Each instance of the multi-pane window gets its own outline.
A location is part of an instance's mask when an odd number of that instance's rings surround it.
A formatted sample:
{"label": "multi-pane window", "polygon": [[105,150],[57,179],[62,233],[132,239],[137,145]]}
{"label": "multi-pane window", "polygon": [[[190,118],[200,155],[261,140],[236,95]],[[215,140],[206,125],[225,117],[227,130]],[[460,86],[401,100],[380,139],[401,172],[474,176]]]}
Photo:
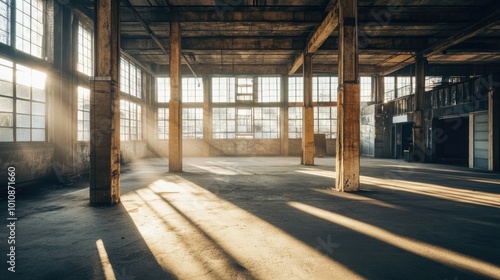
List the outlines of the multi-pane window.
{"label": "multi-pane window", "polygon": [[195,78],[182,78],[182,100],[183,102],[188,103],[203,102],[203,84],[200,82]]}
{"label": "multi-pane window", "polygon": [[337,100],[338,77],[325,77],[321,76],[319,77],[313,77],[312,81],[313,85],[313,102],[332,102]]}
{"label": "multi-pane window", "polygon": [[130,76],[129,72],[130,68],[130,64],[126,59],[122,58],[121,57],[120,64],[120,88],[121,92],[127,93],[131,92],[129,87],[130,83]]}
{"label": "multi-pane window", "polygon": [[160,103],[166,103],[170,101],[170,78],[166,77],[159,77],[156,79],[157,83],[157,102]]}
{"label": "multi-pane window", "polygon": [[182,108],[182,119],[183,139],[203,139],[203,108]]}
{"label": "multi-pane window", "polygon": [[90,141],[90,89],[78,86],[78,99],[77,122],[77,141]]}
{"label": "multi-pane window", "polygon": [[253,79],[251,78],[237,78],[237,82],[236,99],[238,101],[252,101],[253,99]]}
{"label": "multi-pane window", "polygon": [[363,102],[368,102],[372,101],[372,81],[371,77],[360,77],[360,101]]}
{"label": "multi-pane window", "polygon": [[46,77],[45,73],[40,72],[24,66],[16,65],[16,141],[45,141],[45,124],[46,120],[45,103],[46,98],[45,87],[45,83]]}
{"label": "multi-pane window", "polygon": [[78,33],[78,64],[77,62],[78,71],[88,76],[91,76],[93,71],[92,44],[92,33],[90,29],[81,22],[79,22]]}
{"label": "multi-pane window", "polygon": [[10,28],[11,17],[10,12],[11,14],[11,9],[10,0],[0,0],[0,43],[10,45],[10,34],[11,26]]}
{"label": "multi-pane window", "polygon": [[403,76],[401,77],[397,77],[397,97],[400,97],[409,95],[413,93],[414,91],[414,89],[412,85],[412,78],[408,76]]}
{"label": "multi-pane window", "polygon": [[429,91],[433,89],[435,87],[441,85],[442,81],[442,77],[438,77],[430,76],[425,78],[425,91]]}
{"label": "multi-pane window", "polygon": [[157,138],[160,139],[168,139],[169,137],[169,108],[158,108],[157,119]]}
{"label": "multi-pane window", "polygon": [[258,101],[261,102],[279,102],[280,100],[280,78],[278,77],[259,77],[258,80]]}
{"label": "multi-pane window", "polygon": [[254,138],[253,114],[253,110],[250,108],[238,108],[237,111],[236,122],[236,126],[237,138]]}
{"label": "multi-pane window", "polygon": [[288,137],[291,139],[298,139],[302,138],[302,134],[303,108],[301,107],[290,107],[288,110],[288,129],[289,133]]}
{"label": "multi-pane window", "polygon": [[230,103],[235,102],[235,87],[236,79],[232,77],[213,77],[212,80],[212,102],[217,103]]}
{"label": "multi-pane window", "polygon": [[254,138],[261,138],[272,139],[279,138],[279,126],[280,122],[279,113],[279,108],[254,108]]}
{"label": "multi-pane window", "polygon": [[120,137],[122,141],[142,140],[142,117],[141,106],[133,102],[125,100],[120,100],[120,124],[121,132]]}
{"label": "multi-pane window", "polygon": [[13,87],[13,68],[14,66],[12,62],[5,60],[0,58],[0,123],[0,142],[10,142],[14,141],[14,110]]}
{"label": "multi-pane window", "polygon": [[128,61],[124,58],[121,58],[120,71],[120,88],[121,92],[126,93],[138,98],[142,98],[142,72],[140,68],[133,63]]}
{"label": "multi-pane window", "polygon": [[395,84],[395,77],[393,76],[387,76],[389,77],[384,77],[384,92],[385,90],[384,98],[384,102],[387,102],[393,100],[395,97],[395,89],[396,91]]}
{"label": "multi-pane window", "polygon": [[304,98],[303,99],[304,94],[304,90],[303,77],[289,77],[288,80],[288,102],[303,102]]}
{"label": "multi-pane window", "polygon": [[265,107],[263,108],[212,108],[212,135],[213,139],[232,139],[236,138],[251,139],[263,138],[274,139],[279,138],[279,108],[274,107],[270,108]]}
{"label": "multi-pane window", "polygon": [[336,138],[337,126],[337,107],[314,107],[314,133],[319,134],[325,134],[327,139],[332,139]]}
{"label": "multi-pane window", "polygon": [[16,2],[16,49],[17,49],[42,59],[44,25],[44,0],[22,0]]}
{"label": "multi-pane window", "polygon": [[212,108],[212,139],[234,139],[236,136],[236,108]]}

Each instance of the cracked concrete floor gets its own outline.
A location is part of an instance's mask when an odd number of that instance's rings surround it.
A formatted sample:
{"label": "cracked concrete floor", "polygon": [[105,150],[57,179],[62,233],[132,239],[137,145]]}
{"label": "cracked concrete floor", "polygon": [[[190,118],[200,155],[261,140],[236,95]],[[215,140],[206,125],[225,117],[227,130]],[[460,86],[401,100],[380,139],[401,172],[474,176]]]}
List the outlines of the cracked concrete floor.
{"label": "cracked concrete floor", "polygon": [[[338,193],[332,190],[334,182],[334,158],[316,159],[316,166],[301,166],[297,157],[257,157],[253,158],[185,158],[183,173],[169,175],[167,159],[146,159],[123,166],[121,181],[122,202],[114,207],[93,208],[88,206],[88,184],[82,182],[62,188],[23,189],[17,202],[16,255],[16,273],[10,273],[4,260],[1,279],[448,279],[500,279],[500,174],[476,171],[461,167],[366,158],[362,158],[361,191],[357,193]],[[6,261],[6,226],[0,233],[3,257]],[[6,221],[6,211],[1,211],[1,220]],[[4,198],[1,205],[7,209]]]}

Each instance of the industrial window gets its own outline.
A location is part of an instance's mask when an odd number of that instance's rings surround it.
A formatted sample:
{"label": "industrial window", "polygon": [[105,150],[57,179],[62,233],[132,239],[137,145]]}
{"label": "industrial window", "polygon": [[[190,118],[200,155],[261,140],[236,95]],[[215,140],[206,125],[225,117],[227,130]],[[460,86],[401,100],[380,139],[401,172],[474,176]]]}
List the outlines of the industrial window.
{"label": "industrial window", "polygon": [[120,140],[125,141],[142,140],[142,117],[141,106],[135,103],[125,100],[120,100],[120,127],[121,129]]}
{"label": "industrial window", "polygon": [[237,111],[237,120],[236,124],[237,138],[254,138],[253,119],[253,110],[250,108],[238,108]]}
{"label": "industrial window", "polygon": [[303,108],[301,107],[290,107],[288,110],[288,127],[289,133],[288,137],[291,139],[301,139],[302,137],[302,132],[303,112]]}
{"label": "industrial window", "polygon": [[16,49],[17,49],[42,59],[44,25],[44,0],[22,0],[16,2]]}
{"label": "industrial window", "polygon": [[182,108],[182,119],[183,139],[203,139],[203,108]]}
{"label": "industrial window", "polygon": [[45,73],[40,72],[24,66],[16,65],[16,141],[45,141],[45,122],[46,118],[45,105],[46,96],[45,91],[45,83],[46,77]]}
{"label": "industrial window", "polygon": [[236,100],[245,102],[248,101],[252,101],[253,99],[253,79],[251,78],[237,78],[237,83]]}
{"label": "industrial window", "polygon": [[425,78],[425,91],[429,91],[433,89],[433,88],[442,84],[442,77],[438,77],[430,76]]}
{"label": "industrial window", "polygon": [[169,102],[170,98],[170,78],[164,77],[160,77],[156,79],[157,83],[157,102],[160,103],[165,103]]}
{"label": "industrial window", "polygon": [[183,102],[188,103],[203,102],[203,84],[200,82],[195,78],[182,78],[182,100]]}
{"label": "industrial window", "polygon": [[360,101],[363,102],[371,102],[372,100],[372,78],[370,77],[360,77]]}
{"label": "industrial window", "polygon": [[0,0],[0,43],[10,45],[10,34],[11,26],[10,28],[11,20],[11,7],[10,0]]}
{"label": "industrial window", "polygon": [[332,139],[336,138],[337,128],[337,107],[314,107],[314,133],[319,134],[325,134],[327,139]]}
{"label": "industrial window", "polygon": [[90,29],[81,22],[79,22],[78,33],[78,71],[88,76],[92,76],[93,69],[92,44],[92,33]]}
{"label": "industrial window", "polygon": [[280,92],[280,77],[259,77],[258,80],[258,101],[261,102],[279,102],[281,93]]}
{"label": "industrial window", "polygon": [[169,108],[158,108],[157,119],[157,138],[160,139],[168,139],[169,137]]}
{"label": "industrial window", "polygon": [[254,138],[258,138],[273,139],[279,138],[279,126],[280,122],[279,113],[280,112],[279,108],[254,108]]}
{"label": "industrial window", "polygon": [[90,89],[78,86],[78,99],[77,122],[77,141],[90,141]]}
{"label": "industrial window", "polygon": [[288,102],[303,102],[304,98],[303,99],[304,93],[303,77],[289,77],[288,80]]}
{"label": "industrial window", "polygon": [[14,110],[13,87],[13,68],[14,66],[12,62],[5,60],[0,58],[0,88],[3,90],[0,90],[0,142],[10,142],[14,141]]}
{"label": "industrial window", "polygon": [[395,97],[395,78],[394,76],[390,76],[388,77],[384,77],[384,93],[385,91],[384,98],[384,102],[387,102],[393,100]]}
{"label": "industrial window", "polygon": [[312,81],[313,85],[313,102],[333,102],[337,100],[338,77],[313,77]]}
{"label": "industrial window", "polygon": [[414,93],[414,88],[412,85],[412,81],[413,83],[412,77],[406,76],[402,77],[397,77],[397,97],[400,97],[409,95],[413,93]]}
{"label": "industrial window", "polygon": [[217,103],[231,103],[235,102],[235,85],[236,81],[235,78],[229,77],[213,77],[212,80],[212,102]]}
{"label": "industrial window", "polygon": [[130,95],[138,98],[142,98],[142,72],[140,68],[133,63],[128,61],[124,58],[121,58],[120,73],[120,88],[121,92],[126,93]]}
{"label": "industrial window", "polygon": [[212,139],[234,139],[236,136],[236,108],[212,108]]}

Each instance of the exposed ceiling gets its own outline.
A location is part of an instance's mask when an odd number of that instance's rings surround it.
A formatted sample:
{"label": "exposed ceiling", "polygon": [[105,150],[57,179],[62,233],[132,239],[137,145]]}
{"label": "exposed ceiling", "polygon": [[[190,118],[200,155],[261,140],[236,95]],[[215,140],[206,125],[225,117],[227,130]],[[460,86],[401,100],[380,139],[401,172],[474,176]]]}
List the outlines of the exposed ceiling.
{"label": "exposed ceiling", "polygon": [[[210,73],[286,73],[296,59],[304,50],[312,35],[335,6],[336,0],[121,0],[121,46],[124,51],[157,74],[166,73],[168,69],[168,50],[169,22],[174,11],[178,12],[182,38],[183,64],[189,63],[197,74]],[[360,71],[364,74],[388,73],[412,63],[416,53],[423,53],[430,63],[446,64],[461,63],[500,63],[500,1],[496,0],[358,0],[358,17],[360,52]],[[313,60],[315,72],[337,72],[337,41],[338,29],[337,27],[315,53]],[[88,10],[92,10],[92,1],[86,1]],[[153,37],[163,46],[167,54],[158,46]]]}

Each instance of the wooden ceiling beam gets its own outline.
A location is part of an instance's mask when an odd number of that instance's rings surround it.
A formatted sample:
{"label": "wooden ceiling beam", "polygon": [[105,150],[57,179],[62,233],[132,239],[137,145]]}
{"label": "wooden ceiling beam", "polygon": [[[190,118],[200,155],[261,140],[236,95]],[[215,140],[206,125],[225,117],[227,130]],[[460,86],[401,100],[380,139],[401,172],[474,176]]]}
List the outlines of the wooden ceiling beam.
{"label": "wooden ceiling beam", "polygon": [[306,49],[300,54],[296,57],[289,67],[288,74],[293,75],[302,65],[304,61],[304,55],[306,54],[315,53],[338,26],[338,7],[336,4],[328,13],[323,21],[310,38],[307,43]]}
{"label": "wooden ceiling beam", "polygon": [[424,58],[428,58],[446,50],[475,36],[497,25],[500,21],[500,8],[497,6],[492,6],[493,12],[492,12],[485,16],[478,22],[451,36],[432,45],[421,51],[416,53],[412,56],[408,58],[408,54],[402,54],[403,58],[401,62],[394,66],[384,68],[384,70],[380,72],[380,75],[386,75],[412,64],[415,63],[415,59],[418,54],[422,55]]}

